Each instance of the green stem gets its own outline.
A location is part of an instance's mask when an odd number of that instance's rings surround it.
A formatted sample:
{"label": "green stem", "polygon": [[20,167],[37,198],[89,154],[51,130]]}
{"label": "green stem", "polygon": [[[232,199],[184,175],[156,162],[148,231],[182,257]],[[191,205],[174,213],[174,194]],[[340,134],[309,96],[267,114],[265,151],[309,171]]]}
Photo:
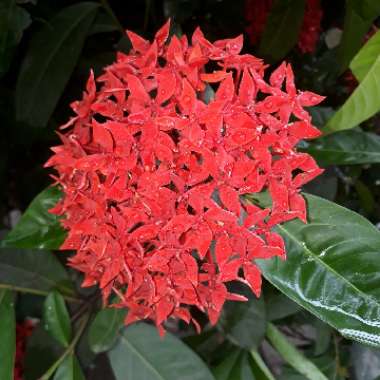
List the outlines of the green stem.
{"label": "green stem", "polygon": [[265,376],[266,376],[267,380],[275,380],[275,379],[267,366],[261,357],[257,350],[251,350],[251,355],[257,365]]}
{"label": "green stem", "polygon": [[73,353],[77,344],[85,329],[90,316],[90,314],[87,314],[82,320],[80,324],[77,332],[69,346],[66,349],[58,359],[38,380],[48,380],[52,376],[59,366],[60,366],[67,356]]}
{"label": "green stem", "polygon": [[303,375],[310,380],[328,380],[326,376],[315,366],[315,364],[305,357],[293,344],[289,342],[285,336],[276,326],[271,323],[268,323],[266,334],[268,339],[272,345],[289,365],[290,365],[297,371]]}
{"label": "green stem", "polygon": [[[32,294],[42,296],[47,296],[49,293],[49,291],[45,291],[36,289],[21,287],[12,285],[4,284],[0,284],[0,289],[6,289],[18,292]],[[75,297],[68,296],[66,295],[62,295],[65,299],[66,301],[75,303],[79,303],[83,302],[82,300]]]}
{"label": "green stem", "polygon": [[110,16],[118,27],[122,35],[126,34],[124,28],[114,13],[107,0],[100,0],[100,2],[105,10]]}

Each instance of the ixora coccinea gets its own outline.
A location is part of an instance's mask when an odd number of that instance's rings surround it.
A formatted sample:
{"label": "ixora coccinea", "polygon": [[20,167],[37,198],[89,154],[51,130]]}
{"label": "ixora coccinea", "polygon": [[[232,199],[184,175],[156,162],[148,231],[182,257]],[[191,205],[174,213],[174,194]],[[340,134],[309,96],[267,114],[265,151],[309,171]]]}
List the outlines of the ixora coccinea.
{"label": "ixora coccinea", "polygon": [[[259,297],[261,288],[261,274],[254,260],[279,256],[285,258],[284,241],[271,227],[296,217],[306,222],[305,201],[299,193],[301,186],[322,172],[312,157],[295,149],[301,139],[318,137],[321,133],[311,123],[311,117],[303,107],[319,104],[324,98],[310,92],[297,91],[291,66],[283,62],[265,81],[265,66],[262,60],[248,54],[241,54],[243,36],[211,42],[206,39],[200,29],[196,29],[190,41],[185,37],[169,36],[169,21],[157,33],[152,43],[131,32],[127,32],[133,46],[129,54],[118,53],[116,62],[105,68],[104,73],[96,79],[91,72],[82,100],[71,105],[76,115],[60,129],[61,145],[52,148],[54,154],[45,165],[55,168],[58,173],[55,178],[65,195],[52,212],[62,216],[62,224],[69,233],[61,248],[77,251],[70,261],[71,266],[84,273],[83,286],[98,285],[107,304],[111,294],[115,292],[119,300],[114,306],[129,309],[126,324],[143,319],[152,319],[160,331],[164,332],[163,323],[170,317],[179,318],[201,328],[190,312],[191,306],[207,313],[211,323],[216,324],[225,300],[245,301],[245,296],[228,292],[226,282],[242,281]],[[243,195],[268,191],[272,199],[271,207],[262,209],[250,203]],[[212,93],[211,99],[207,99],[206,93]]]}

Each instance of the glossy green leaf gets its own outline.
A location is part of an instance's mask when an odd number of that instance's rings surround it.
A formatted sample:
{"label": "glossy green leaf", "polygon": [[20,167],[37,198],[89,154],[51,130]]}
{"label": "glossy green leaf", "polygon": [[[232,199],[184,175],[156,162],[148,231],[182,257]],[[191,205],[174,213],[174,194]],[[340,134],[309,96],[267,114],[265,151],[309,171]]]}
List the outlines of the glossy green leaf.
{"label": "glossy green leaf", "polygon": [[373,133],[365,132],[358,130],[352,130],[348,131],[344,131],[316,139],[317,140],[306,143],[301,146],[301,150],[308,152],[316,159],[321,166],[336,165],[346,165],[363,164],[380,163],[380,136]]}
{"label": "glossy green leaf", "polygon": [[354,212],[316,196],[306,195],[308,207],[308,224],[295,220],[276,227],[277,231],[282,235],[286,242],[287,258],[284,262],[278,258],[258,261],[265,277],[282,292],[322,320],[331,325],[346,337],[370,344],[380,346],[380,262],[379,258],[380,246],[380,232],[367,220]]}
{"label": "glossy green leaf", "polygon": [[33,37],[25,59],[22,65],[16,88],[16,113],[18,120],[37,127],[44,127],[52,114],[64,88],[71,75],[81,51],[86,37],[94,18],[99,5],[93,2],[80,2],[63,9],[39,30]]}
{"label": "glossy green leaf", "polygon": [[143,323],[132,325],[124,330],[120,335],[117,345],[110,350],[108,354],[110,361],[116,380],[176,380],[180,377],[181,380],[210,380],[214,379],[211,373],[207,367],[195,353],[181,341],[167,332],[164,338],[160,338],[155,327]]}
{"label": "glossy green leaf", "polygon": [[249,300],[246,302],[228,302],[224,305],[221,317],[218,325],[229,340],[236,345],[244,348],[251,349],[258,346],[264,337],[266,328],[266,315],[264,297],[256,298],[244,287],[242,285],[237,293],[240,294],[244,294]]}
{"label": "glossy green leaf", "polygon": [[369,40],[363,47],[350,63],[350,68],[353,73],[359,82],[360,82],[364,79],[368,72],[376,61],[380,53],[380,30],[369,39]]}
{"label": "glossy green leaf", "polygon": [[0,249],[0,288],[5,287],[15,288],[17,290],[28,292],[35,294],[45,295],[50,291],[54,289],[59,290],[62,294],[70,296],[74,294],[73,286],[69,278],[67,273],[62,265],[50,251],[38,250]]}
{"label": "glossy green leaf", "polygon": [[15,313],[13,301],[13,294],[9,291],[0,289],[0,380],[13,380],[15,351],[16,351]]}
{"label": "glossy green leaf", "polygon": [[68,355],[62,363],[58,368],[54,376],[53,380],[85,380],[85,378],[79,363],[77,359],[74,355]]}
{"label": "glossy green leaf", "polygon": [[295,45],[298,39],[299,32],[302,25],[305,5],[305,0],[276,0],[267,19],[263,35],[260,42],[259,52],[259,56],[262,56],[273,61],[277,61],[285,57],[285,56]]}
{"label": "glossy green leaf", "polygon": [[363,44],[363,40],[370,28],[374,20],[379,13],[376,4],[371,4],[373,0],[346,0],[346,10],[344,22],[342,39],[338,49],[338,56],[340,67],[340,73],[344,72],[352,59]]}
{"label": "glossy green leaf", "polygon": [[[359,85],[338,111],[334,115],[323,129],[323,132],[326,134],[347,129],[351,129],[376,114],[380,109],[380,84],[379,80],[380,74],[380,49],[378,55],[364,77],[362,79]],[[357,54],[360,58],[361,51]]]}
{"label": "glossy green leaf", "polygon": [[125,310],[114,308],[107,308],[98,312],[95,318],[90,327],[88,336],[89,342],[90,347],[93,352],[98,353],[106,351],[110,349],[114,344],[119,334],[121,328],[123,324],[126,314]]}
{"label": "glossy green leaf", "polygon": [[0,247],[27,248],[52,249],[58,249],[62,243],[65,237],[65,232],[62,228],[57,217],[47,211],[56,205],[62,195],[60,191],[57,187],[49,187],[41,192],[31,203],[17,224],[0,243]]}
{"label": "glossy green leaf", "polygon": [[69,314],[66,307],[64,299],[58,292],[54,291],[49,294],[45,300],[43,312],[45,325],[45,329],[59,342],[65,347],[67,347],[71,340],[71,326]]}
{"label": "glossy green leaf", "polygon": [[267,330],[267,335],[268,339],[275,349],[277,350],[284,360],[300,373],[310,380],[328,380],[326,376],[310,361],[288,341],[286,337],[280,331],[277,327],[270,323],[269,322]]}
{"label": "glossy green leaf", "polygon": [[31,21],[29,13],[21,7],[18,6],[16,0],[4,0],[0,2],[0,76],[2,76],[9,68],[13,55],[14,51],[21,39],[24,30],[30,25]]}

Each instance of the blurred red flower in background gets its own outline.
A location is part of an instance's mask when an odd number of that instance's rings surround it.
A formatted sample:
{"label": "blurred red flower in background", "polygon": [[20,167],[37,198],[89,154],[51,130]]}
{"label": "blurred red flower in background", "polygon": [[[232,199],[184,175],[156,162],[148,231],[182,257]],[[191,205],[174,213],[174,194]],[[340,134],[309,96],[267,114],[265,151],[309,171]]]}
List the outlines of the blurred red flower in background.
{"label": "blurred red flower in background", "polygon": [[23,380],[24,365],[23,365],[25,354],[26,346],[26,342],[29,337],[32,333],[34,328],[34,324],[30,320],[26,320],[23,322],[19,322],[16,326],[16,354],[15,359],[14,376],[14,380]]}
{"label": "blurred red flower in background", "polygon": [[[189,312],[191,305],[207,313],[212,324],[216,323],[225,300],[246,300],[243,296],[229,292],[225,284],[234,280],[244,282],[259,297],[262,277],[254,259],[286,256],[282,237],[270,230],[274,225],[295,218],[306,221],[305,201],[299,192],[301,186],[322,172],[309,154],[297,152],[295,146],[301,139],[317,137],[320,133],[311,123],[311,116],[302,108],[319,104],[323,98],[310,92],[296,91],[291,66],[283,63],[272,74],[268,83],[263,79],[265,66],[261,60],[251,55],[239,55],[243,42],[242,36],[210,43],[197,28],[190,42],[185,36],[168,39],[169,27],[168,23],[157,32],[154,41],[150,43],[132,32],[128,32],[133,48],[128,55],[121,53],[96,81],[91,73],[82,100],[71,104],[76,116],[61,128],[70,128],[69,132],[60,135],[63,144],[53,148],[54,154],[45,166],[54,166],[58,173],[56,180],[64,192],[64,198],[51,212],[64,216],[62,223],[69,233],[61,249],[72,249],[76,251],[69,264],[85,274],[83,286],[100,285],[106,304],[112,291],[120,297],[116,307],[129,308],[126,324],[143,319],[152,319],[162,334],[164,321],[171,316],[193,323],[199,331],[199,325]],[[258,193],[268,189],[272,199],[272,206],[262,210],[245,199],[245,194]]]}
{"label": "blurred red flower in background", "polygon": [[[299,49],[302,53],[312,53],[315,51],[321,29],[321,21],[323,14],[322,9],[320,4],[320,0],[306,0],[303,21],[299,35],[297,45]],[[246,27],[246,32],[249,37],[251,44],[254,45],[259,41],[265,28],[266,22],[273,5],[273,0],[246,0],[245,5],[245,17],[248,23]]]}

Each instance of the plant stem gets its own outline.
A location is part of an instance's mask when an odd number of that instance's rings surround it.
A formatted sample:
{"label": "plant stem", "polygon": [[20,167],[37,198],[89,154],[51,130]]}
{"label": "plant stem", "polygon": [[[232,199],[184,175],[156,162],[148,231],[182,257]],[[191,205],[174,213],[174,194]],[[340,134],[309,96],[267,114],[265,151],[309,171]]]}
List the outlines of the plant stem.
{"label": "plant stem", "polygon": [[54,373],[67,356],[73,353],[75,349],[75,347],[83,333],[87,325],[88,319],[89,321],[90,314],[88,314],[82,319],[77,332],[69,346],[66,349],[58,359],[38,380],[49,380],[49,379]]}
{"label": "plant stem", "polygon": [[[45,291],[36,289],[21,287],[12,285],[4,284],[0,284],[0,289],[6,289],[19,292],[24,293],[32,294],[42,296],[47,296],[49,293],[49,291]],[[75,297],[64,295],[62,295],[66,301],[76,303],[81,303],[84,302],[80,299]]]}
{"label": "plant stem", "polygon": [[307,379],[312,380],[328,380],[326,376],[315,366],[315,364],[305,357],[292,343],[288,341],[284,334],[274,325],[272,323],[268,323],[266,334],[267,338],[273,346],[287,363],[292,366],[295,370],[304,375]]}
{"label": "plant stem", "polygon": [[122,35],[126,34],[124,28],[114,13],[107,0],[100,0],[100,2],[105,10],[110,16],[118,27]]}
{"label": "plant stem", "polygon": [[275,380],[274,376],[273,375],[261,357],[257,350],[251,350],[251,355],[257,365],[265,376],[266,376],[267,380]]}

